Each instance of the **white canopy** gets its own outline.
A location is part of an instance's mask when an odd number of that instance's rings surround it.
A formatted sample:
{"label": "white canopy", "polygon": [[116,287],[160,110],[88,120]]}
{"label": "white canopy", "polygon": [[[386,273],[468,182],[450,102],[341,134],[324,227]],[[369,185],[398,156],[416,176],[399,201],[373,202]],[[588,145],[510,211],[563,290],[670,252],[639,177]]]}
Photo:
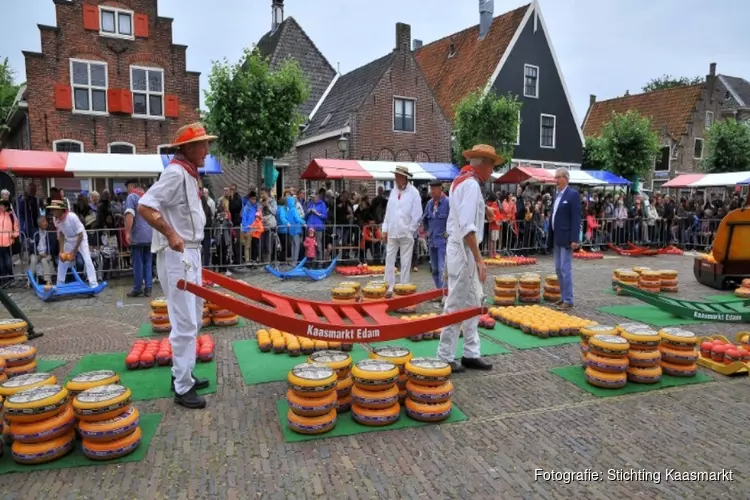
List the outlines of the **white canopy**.
{"label": "white canopy", "polygon": [[160,154],[141,154],[137,155],[121,154],[87,153],[69,153],[65,170],[67,172],[72,172],[75,177],[157,177],[165,168]]}
{"label": "white canopy", "polygon": [[744,171],[742,172],[733,172],[727,173],[709,174],[689,185],[690,188],[703,187],[733,187],[749,178],[750,178],[750,171]]}

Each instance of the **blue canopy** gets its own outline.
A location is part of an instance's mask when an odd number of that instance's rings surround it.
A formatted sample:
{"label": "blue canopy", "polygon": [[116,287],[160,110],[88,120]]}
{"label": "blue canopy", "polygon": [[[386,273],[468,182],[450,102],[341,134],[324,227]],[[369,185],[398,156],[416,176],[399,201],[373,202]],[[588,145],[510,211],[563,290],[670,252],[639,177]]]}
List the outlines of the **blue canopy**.
{"label": "blue canopy", "polygon": [[[204,167],[199,169],[199,175],[209,175],[220,174],[223,172],[220,163],[216,157],[212,155],[208,155],[205,159]],[[174,155],[161,155],[163,164],[165,168],[169,163]]]}
{"label": "blue canopy", "polygon": [[459,173],[459,168],[451,163],[425,163],[419,162],[419,166],[429,174],[433,176],[438,180],[453,180]]}
{"label": "blue canopy", "polygon": [[744,185],[750,185],[750,178],[749,178],[745,180],[737,183],[737,184]]}
{"label": "blue canopy", "polygon": [[585,173],[597,179],[613,185],[629,185],[633,183],[629,181],[608,171],[602,170],[584,170]]}

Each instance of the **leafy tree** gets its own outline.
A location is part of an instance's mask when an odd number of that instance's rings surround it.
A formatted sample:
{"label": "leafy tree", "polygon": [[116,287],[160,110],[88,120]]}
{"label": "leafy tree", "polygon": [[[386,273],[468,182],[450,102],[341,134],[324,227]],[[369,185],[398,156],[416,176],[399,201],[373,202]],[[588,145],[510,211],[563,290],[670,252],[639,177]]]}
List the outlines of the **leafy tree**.
{"label": "leafy tree", "polygon": [[607,163],[603,140],[599,137],[590,136],[586,138],[586,142],[584,146],[583,154],[582,169],[585,170],[606,170]]}
{"label": "leafy tree", "polygon": [[652,130],[651,121],[648,117],[643,117],[635,110],[630,110],[623,114],[613,113],[611,119],[603,127],[600,134],[601,148],[601,158],[605,163],[606,169],[622,177],[632,180],[637,176],[644,177],[652,171],[655,157],[660,150],[659,139],[656,133]]}
{"label": "leafy tree", "polygon": [[20,86],[14,83],[14,78],[15,74],[13,70],[10,66],[6,57],[0,65],[0,131],[8,128],[5,122],[13,105]]}
{"label": "leafy tree", "polygon": [[708,132],[707,147],[708,155],[701,165],[704,171],[711,173],[720,173],[750,170],[750,122],[727,119],[727,120],[715,122]]}
{"label": "leafy tree", "polygon": [[699,76],[691,78],[685,77],[681,77],[677,78],[667,74],[664,74],[663,76],[656,78],[650,80],[642,89],[645,92],[665,89],[669,88],[694,85],[699,84],[704,82],[704,78]]}
{"label": "leafy tree", "polygon": [[509,163],[513,156],[518,130],[519,123],[518,119],[521,103],[513,96],[499,96],[492,92],[485,94],[481,90],[477,90],[464,98],[457,106],[454,124],[454,162],[459,165],[466,164],[461,153],[477,144],[486,144],[494,146],[497,153]]}
{"label": "leafy tree", "polygon": [[275,71],[270,71],[267,59],[262,57],[256,49],[246,49],[238,64],[231,64],[226,60],[214,62],[209,78],[209,89],[205,91],[207,110],[203,115],[210,132],[217,135],[216,147],[219,153],[236,163],[256,162],[259,182],[261,178],[261,165],[265,157],[279,158],[291,150],[299,134],[300,126],[305,119],[298,109],[308,98],[309,88],[305,77],[298,63],[290,58]]}

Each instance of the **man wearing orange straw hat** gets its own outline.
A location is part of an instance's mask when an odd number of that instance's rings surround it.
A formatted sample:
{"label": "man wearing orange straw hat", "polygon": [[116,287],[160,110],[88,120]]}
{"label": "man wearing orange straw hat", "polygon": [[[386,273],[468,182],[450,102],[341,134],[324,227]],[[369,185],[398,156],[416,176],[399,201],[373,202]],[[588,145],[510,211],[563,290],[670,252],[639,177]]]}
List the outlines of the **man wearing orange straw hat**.
{"label": "man wearing orange straw hat", "polygon": [[207,134],[205,129],[199,122],[179,128],[172,147],[179,149],[158,180],[139,201],[138,212],[156,230],[152,242],[152,251],[157,254],[157,273],[166,297],[171,330],[169,337],[173,350],[172,386],[175,393],[175,402],[185,407],[193,409],[205,408],[206,400],[195,391],[208,387],[208,380],[196,378],[193,374],[196,360],[196,339],[202,323],[203,299],[185,290],[177,288],[177,282],[181,279],[202,285],[201,260],[201,243],[204,235],[205,215],[202,207],[198,169],[204,165],[209,143],[217,137]]}
{"label": "man wearing orange straw hat", "polygon": [[[487,145],[477,145],[462,154],[469,161],[469,165],[464,168],[451,185],[449,199],[449,213],[447,224],[448,240],[446,250],[446,262],[448,294],[444,306],[444,313],[448,314],[462,309],[481,306],[483,299],[483,284],[486,279],[487,268],[479,249],[484,233],[485,205],[480,186],[489,180],[495,166],[503,163],[504,159],[496,154],[494,147]],[[481,358],[480,339],[478,332],[478,316],[458,324],[453,324],[443,329],[437,351],[437,357],[449,363],[453,372],[462,372],[466,369],[491,370],[492,365]],[[462,329],[464,338],[464,352],[460,365],[455,359],[459,335]]]}

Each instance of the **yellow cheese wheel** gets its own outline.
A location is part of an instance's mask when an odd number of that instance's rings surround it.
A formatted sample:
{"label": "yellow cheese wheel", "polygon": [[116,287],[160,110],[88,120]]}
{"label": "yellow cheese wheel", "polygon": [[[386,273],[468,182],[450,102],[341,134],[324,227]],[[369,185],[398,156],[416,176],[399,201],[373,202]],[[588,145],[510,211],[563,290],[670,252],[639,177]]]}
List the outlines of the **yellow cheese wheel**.
{"label": "yellow cheese wheel", "polygon": [[595,325],[588,325],[580,329],[580,334],[583,340],[587,341],[592,337],[596,335],[616,335],[616,329],[612,326],[593,324]]}
{"label": "yellow cheese wheel", "polygon": [[30,362],[22,365],[10,367],[6,367],[5,374],[9,377],[17,377],[17,376],[35,373],[37,370],[37,362],[38,361],[34,360]]}
{"label": "yellow cheese wheel", "polygon": [[210,311],[208,315],[203,315],[204,317],[208,316],[215,319],[218,318],[224,318],[228,319],[232,317],[236,316],[236,313],[228,309],[217,309],[213,311]]}
{"label": "yellow cheese wheel", "polygon": [[589,367],[587,367],[585,371],[585,378],[588,383],[597,387],[614,389],[623,387],[627,382],[627,377],[626,373],[612,373],[602,372]]}
{"label": "yellow cheese wheel", "polygon": [[672,363],[662,360],[660,363],[663,373],[671,376],[682,377],[691,377],[696,375],[697,371],[697,364],[688,365],[684,365]]}
{"label": "yellow cheese wheel", "polygon": [[676,287],[679,285],[679,281],[676,279],[668,279],[662,278],[661,281],[661,287]]}
{"label": "yellow cheese wheel", "polygon": [[648,384],[657,383],[661,380],[662,374],[662,368],[658,365],[653,367],[629,367],[627,371],[627,377],[628,381],[635,383]]}
{"label": "yellow cheese wheel", "polygon": [[649,325],[642,323],[621,323],[616,326],[617,333],[621,335],[623,331],[627,331],[645,329],[650,329]]}
{"label": "yellow cheese wheel", "polygon": [[339,282],[339,287],[346,288],[351,288],[355,290],[355,292],[359,293],[360,288],[361,290],[361,285],[359,282],[353,281],[345,281],[340,283]]}
{"label": "yellow cheese wheel", "polygon": [[516,287],[514,286],[511,288],[504,288],[496,286],[494,289],[494,295],[500,297],[511,298],[515,298],[518,292]]}
{"label": "yellow cheese wheel", "polygon": [[387,290],[387,286],[375,286],[369,285],[362,288],[362,293],[365,298],[372,299],[382,299],[386,294]]}
{"label": "yellow cheese wheel", "polygon": [[238,324],[240,320],[240,316],[235,314],[235,315],[227,317],[218,317],[212,316],[212,321],[213,325],[218,326],[234,326]]}
{"label": "yellow cheese wheel", "polygon": [[735,289],[734,293],[736,297],[743,298],[750,298],[750,288],[746,287],[740,287],[736,289]]}
{"label": "yellow cheese wheel", "polygon": [[366,359],[356,363],[353,367],[351,373],[355,386],[368,390],[378,391],[388,389],[396,384],[399,374],[399,369],[395,364],[381,359]]}
{"label": "yellow cheese wheel", "polygon": [[212,324],[212,320],[211,316],[203,316],[201,322],[201,327],[204,328],[209,326]]}
{"label": "yellow cheese wheel", "polygon": [[311,435],[322,434],[329,431],[335,427],[337,419],[337,413],[335,409],[324,415],[316,417],[305,417],[297,415],[290,410],[287,414],[287,420],[289,428],[295,432],[302,434],[307,434]]}
{"label": "yellow cheese wheel", "polygon": [[699,342],[699,337],[692,332],[679,328],[664,328],[659,331],[663,343],[667,344],[671,347],[688,350],[694,348]]}
{"label": "yellow cheese wheel", "polygon": [[643,270],[638,274],[640,274],[640,278],[643,279],[651,281],[655,280],[657,281],[661,279],[661,275],[660,271],[648,270]]}
{"label": "yellow cheese wheel", "polygon": [[45,385],[52,385],[56,384],[57,380],[55,376],[48,373],[41,372],[17,376],[0,384],[0,395],[6,397],[17,393],[26,390]]}
{"label": "yellow cheese wheel", "polygon": [[351,408],[352,402],[352,398],[351,394],[350,394],[343,397],[339,397],[336,404],[336,409],[337,413],[341,413],[348,412]]}
{"label": "yellow cheese wheel", "polygon": [[73,411],[70,405],[66,405],[61,412],[47,419],[31,422],[13,422],[10,426],[10,435],[13,440],[24,443],[36,443],[50,440],[67,433],[73,429],[76,419]]}
{"label": "yellow cheese wheel", "polygon": [[676,349],[667,344],[661,344],[658,349],[661,354],[661,359],[669,363],[681,365],[692,365],[696,363],[698,359],[698,351],[694,348],[690,350]]}
{"label": "yellow cheese wheel", "polygon": [[157,311],[152,311],[149,315],[149,319],[151,323],[161,324],[165,323],[169,323],[169,318],[168,313],[164,310],[159,310]]}
{"label": "yellow cheese wheel", "polygon": [[543,295],[544,302],[555,303],[561,300],[561,294],[559,293],[555,293],[545,292]]}
{"label": "yellow cheese wheel", "polygon": [[515,294],[511,297],[506,297],[494,295],[493,300],[493,304],[497,306],[511,306],[515,304],[516,300]]}
{"label": "yellow cheese wheel", "polygon": [[135,407],[130,406],[120,415],[112,419],[95,422],[91,422],[81,421],[78,426],[78,430],[82,438],[89,442],[106,442],[120,439],[134,432],[138,427],[140,419],[139,411]]}
{"label": "yellow cheese wheel", "polygon": [[9,378],[7,374],[3,372],[1,372],[0,375],[0,384],[1,384],[8,380],[8,378]]}
{"label": "yellow cheese wheel", "polygon": [[559,286],[555,285],[545,284],[544,287],[544,291],[545,293],[556,294],[560,294],[561,290]]}
{"label": "yellow cheese wheel", "polygon": [[152,323],[151,325],[153,333],[167,333],[171,332],[171,324],[169,323],[164,323],[160,324]]}
{"label": "yellow cheese wheel", "polygon": [[344,398],[350,395],[352,390],[353,384],[353,380],[350,375],[342,379],[339,379],[336,386],[336,393],[339,399]]}
{"label": "yellow cheese wheel", "polygon": [[312,417],[321,416],[330,413],[330,411],[335,409],[337,399],[337,392],[331,392],[323,396],[307,397],[302,397],[298,395],[290,389],[286,393],[287,403],[291,411],[298,415],[306,417]]}
{"label": "yellow cheese wheel", "polygon": [[494,278],[495,286],[503,288],[515,288],[518,283],[518,278],[512,275],[501,275]]}
{"label": "yellow cheese wheel", "polygon": [[100,386],[114,384],[119,384],[120,378],[118,374],[111,370],[98,370],[78,374],[67,382],[66,387],[70,393],[74,396],[83,391]]}
{"label": "yellow cheese wheel", "polygon": [[337,376],[335,371],[329,367],[321,364],[309,363],[303,363],[295,366],[289,373],[287,379],[290,389],[298,395],[302,397],[323,396],[327,395],[335,391],[337,382]]}
{"label": "yellow cheese wheel", "polygon": [[26,343],[29,340],[25,334],[10,337],[0,338],[0,347],[17,345]]}
{"label": "yellow cheese wheel", "polygon": [[665,269],[657,271],[662,279],[677,279],[678,275],[678,271],[674,270]]}
{"label": "yellow cheese wheel", "polygon": [[409,381],[405,385],[405,389],[409,398],[415,402],[430,403],[441,403],[450,400],[452,396],[454,388],[452,382],[449,380],[442,384],[437,386],[421,386]]}
{"label": "yellow cheese wheel", "polygon": [[610,373],[621,373],[626,372],[629,364],[627,358],[616,358],[601,356],[590,351],[586,356],[587,365],[598,371]]}
{"label": "yellow cheese wheel", "polygon": [[52,417],[62,411],[68,403],[68,390],[58,385],[46,385],[19,392],[13,395],[8,396],[5,402],[4,409],[4,415],[6,420],[10,422],[34,422]]}
{"label": "yellow cheese wheel", "polygon": [[557,275],[555,274],[549,274],[544,277],[545,284],[546,283],[552,285],[558,285],[559,283],[559,279]]}
{"label": "yellow cheese wheel", "polygon": [[393,384],[390,388],[378,391],[366,390],[356,386],[351,390],[352,402],[362,408],[375,410],[387,408],[398,402],[399,396],[399,388]]}
{"label": "yellow cheese wheel", "polygon": [[103,442],[96,441],[82,440],[82,451],[84,455],[91,460],[104,461],[119,458],[128,455],[137,449],[141,442],[142,434],[140,427],[136,427],[133,432],[116,440]]}
{"label": "yellow cheese wheel", "polygon": [[394,294],[403,296],[404,295],[408,295],[413,294],[417,291],[417,286],[412,284],[395,284],[393,288]]}
{"label": "yellow cheese wheel", "polygon": [[374,410],[361,407],[354,403],[351,406],[352,417],[356,422],[366,426],[384,426],[389,425],[397,421],[400,416],[400,405],[397,401],[395,404],[387,408]]}
{"label": "yellow cheese wheel", "polygon": [[349,354],[341,351],[331,350],[323,350],[314,352],[309,356],[308,361],[310,363],[317,363],[327,366],[335,371],[339,380],[347,378],[351,370],[352,364],[352,359]]}
{"label": "yellow cheese wheel", "polygon": [[86,390],[77,395],[73,400],[72,405],[76,415],[80,420],[92,422],[112,419],[127,411],[132,399],[132,394],[129,388],[116,384],[111,384]]}
{"label": "yellow cheese wheel", "polygon": [[646,368],[651,367],[658,366],[661,359],[661,354],[658,349],[650,350],[641,350],[631,349],[628,353],[629,366],[634,367]]}
{"label": "yellow cheese wheel", "polygon": [[357,294],[356,288],[343,287],[339,286],[332,289],[331,292],[333,299],[353,299]]}
{"label": "yellow cheese wheel", "polygon": [[589,339],[589,352],[592,353],[608,357],[625,357],[629,350],[629,344],[624,338],[613,335],[595,335]]}
{"label": "yellow cheese wheel", "polygon": [[537,287],[533,287],[529,288],[527,287],[523,287],[518,289],[518,292],[519,298],[540,296],[540,289]]}
{"label": "yellow cheese wheel", "polygon": [[28,325],[25,321],[18,319],[2,319],[0,322],[0,339],[11,337],[17,337],[21,335],[26,335],[28,329]]}
{"label": "yellow cheese wheel", "polygon": [[418,385],[431,386],[438,386],[443,384],[450,378],[451,372],[451,367],[447,362],[434,358],[429,358],[421,357],[419,358],[414,358],[406,364],[405,371],[410,381]]}
{"label": "yellow cheese wheel", "polygon": [[71,429],[66,433],[53,439],[46,441],[34,443],[23,443],[19,441],[14,442],[12,446],[12,459],[16,462],[22,464],[38,464],[50,462],[62,457],[73,450],[75,442],[75,431]]}
{"label": "yellow cheese wheel", "polygon": [[405,364],[412,359],[412,354],[409,349],[396,345],[385,345],[383,346],[375,347],[368,357],[375,359],[381,359],[392,363],[398,367],[401,372],[403,372]]}
{"label": "yellow cheese wheel", "polygon": [[152,310],[166,310],[167,308],[167,301],[166,297],[160,297],[151,301],[150,304]]}
{"label": "yellow cheese wheel", "polygon": [[679,287],[677,285],[671,286],[662,285],[660,288],[661,293],[662,292],[669,293],[676,293],[679,291]]}
{"label": "yellow cheese wheel", "polygon": [[661,341],[660,334],[656,331],[649,328],[644,329],[629,329],[622,332],[621,335],[629,344],[631,349],[641,349],[652,350],[657,348]]}
{"label": "yellow cheese wheel", "polygon": [[426,422],[435,422],[444,420],[450,417],[452,408],[452,404],[450,400],[445,401],[438,403],[427,403],[416,401],[410,398],[406,398],[405,404],[407,416],[415,420]]}

